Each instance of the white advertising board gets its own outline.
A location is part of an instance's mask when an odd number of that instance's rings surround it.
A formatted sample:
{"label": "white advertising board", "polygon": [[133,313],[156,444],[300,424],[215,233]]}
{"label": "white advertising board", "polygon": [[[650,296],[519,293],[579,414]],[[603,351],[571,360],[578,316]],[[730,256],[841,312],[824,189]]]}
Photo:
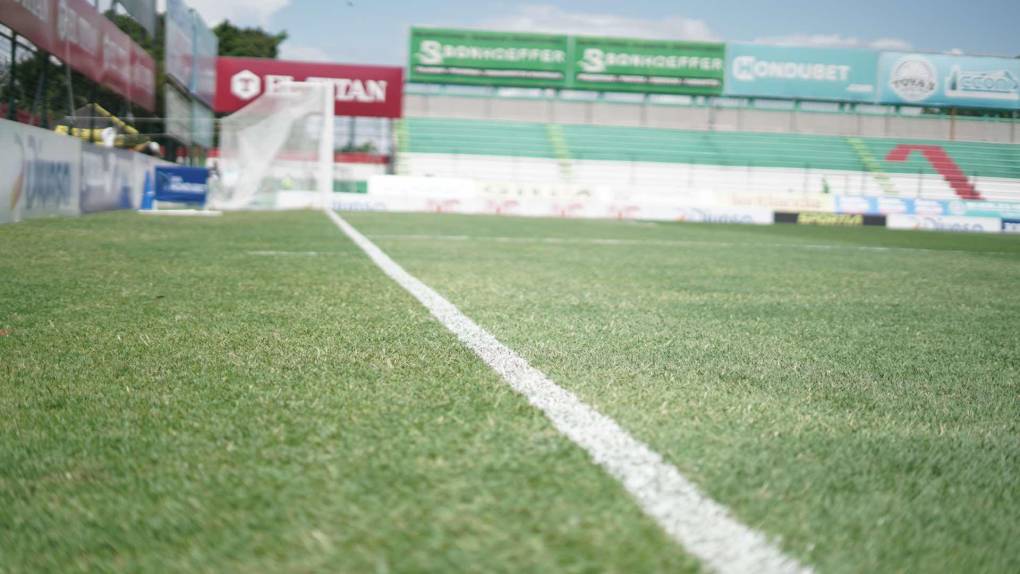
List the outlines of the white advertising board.
{"label": "white advertising board", "polygon": [[1000,218],[955,216],[938,216],[890,214],[887,219],[887,227],[893,229],[906,229],[963,232],[999,233],[1001,229],[1001,222]]}
{"label": "white advertising board", "polygon": [[80,140],[30,126],[0,119],[0,223],[13,222],[35,217],[56,216],[73,216],[79,213]]}
{"label": "white advertising board", "polygon": [[35,127],[0,119],[0,223],[10,223],[32,218],[52,216],[76,216],[84,212],[138,207],[143,189],[145,174],[155,166],[166,162],[131,151],[85,144],[78,139]]}

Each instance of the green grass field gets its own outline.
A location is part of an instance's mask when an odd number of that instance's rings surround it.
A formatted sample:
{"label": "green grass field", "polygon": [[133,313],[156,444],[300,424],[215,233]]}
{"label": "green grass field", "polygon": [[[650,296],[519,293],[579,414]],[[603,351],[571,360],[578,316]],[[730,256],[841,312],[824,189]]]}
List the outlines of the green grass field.
{"label": "green grass field", "polygon": [[[0,572],[154,571],[333,572],[697,572],[700,563],[667,537],[622,488],[381,271],[320,212],[234,214],[210,219],[150,218],[126,212],[0,227]],[[788,554],[820,572],[1020,572],[1020,238],[788,226],[758,227],[352,213],[344,217],[402,265],[543,372],[645,442],[745,524],[766,533]]]}

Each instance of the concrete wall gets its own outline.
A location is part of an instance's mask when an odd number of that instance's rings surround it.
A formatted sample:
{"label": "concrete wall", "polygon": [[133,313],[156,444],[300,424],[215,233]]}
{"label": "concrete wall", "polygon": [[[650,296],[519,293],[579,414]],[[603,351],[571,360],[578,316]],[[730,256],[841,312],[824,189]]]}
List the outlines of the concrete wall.
{"label": "concrete wall", "polygon": [[716,108],[595,101],[574,101],[554,99],[525,99],[409,94],[405,98],[405,115],[411,117],[436,117],[623,126],[637,126],[675,129],[798,133],[828,135],[972,141],[1020,144],[1020,121],[933,117],[918,117],[742,108]]}

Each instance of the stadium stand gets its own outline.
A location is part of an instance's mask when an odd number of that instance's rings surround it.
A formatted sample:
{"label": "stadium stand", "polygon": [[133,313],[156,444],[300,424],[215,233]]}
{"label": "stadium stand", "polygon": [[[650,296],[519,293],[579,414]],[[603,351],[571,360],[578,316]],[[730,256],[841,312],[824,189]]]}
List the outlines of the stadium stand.
{"label": "stadium stand", "polygon": [[776,191],[865,195],[895,195],[937,199],[962,198],[971,199],[1020,200],[1020,146],[1011,144],[754,132],[675,130],[660,128],[416,117],[405,119],[397,131],[401,153],[396,170],[402,174],[566,184],[625,186],[640,189],[683,189],[698,193],[768,193]]}

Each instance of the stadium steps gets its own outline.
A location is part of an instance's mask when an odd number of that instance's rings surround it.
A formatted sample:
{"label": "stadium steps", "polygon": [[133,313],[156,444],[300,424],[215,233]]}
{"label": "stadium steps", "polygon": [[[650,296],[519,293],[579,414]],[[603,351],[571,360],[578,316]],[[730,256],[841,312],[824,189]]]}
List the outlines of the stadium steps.
{"label": "stadium steps", "polygon": [[572,157],[563,133],[562,126],[558,124],[547,124],[546,129],[549,140],[559,163],[561,174],[564,180],[569,181],[572,179]]}
{"label": "stadium steps", "polygon": [[896,195],[897,191],[890,178],[876,158],[872,154],[870,150],[860,138],[851,137],[846,140],[860,159],[864,169],[874,178],[884,192],[889,195]]}
{"label": "stadium steps", "polygon": [[406,121],[397,120],[395,123],[396,125],[396,137],[397,149],[399,153],[404,153],[408,151],[409,147],[409,141],[410,133],[408,129]]}
{"label": "stadium steps", "polygon": [[[936,195],[1020,199],[1020,145],[971,142],[957,142],[770,133],[693,131],[639,127],[543,124],[530,122],[436,118],[408,118],[401,122],[400,149],[402,153],[486,159],[492,170],[504,172],[501,177],[520,177],[525,171],[539,169],[532,159],[546,159],[559,166],[559,182],[579,178],[586,169],[580,164],[593,161],[599,164],[626,162],[669,165],[718,166],[729,169],[765,168],[862,172],[875,183],[859,187],[874,193],[915,195],[922,185],[926,191],[934,186]],[[901,146],[935,146],[945,151],[951,162],[930,158],[923,153],[912,153],[903,158],[891,153]],[[627,176],[628,180],[641,179],[642,173]]]}

